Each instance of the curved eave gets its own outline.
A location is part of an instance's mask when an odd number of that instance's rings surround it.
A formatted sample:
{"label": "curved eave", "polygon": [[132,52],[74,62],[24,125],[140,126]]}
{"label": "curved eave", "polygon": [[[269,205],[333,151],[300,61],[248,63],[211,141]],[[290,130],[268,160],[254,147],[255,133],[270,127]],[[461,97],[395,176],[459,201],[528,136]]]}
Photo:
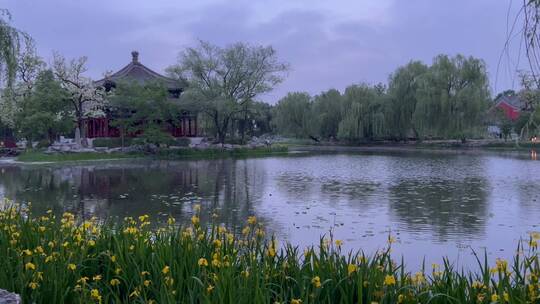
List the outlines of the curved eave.
{"label": "curved eave", "polygon": [[[162,75],[154,71],[140,63],[131,62],[120,70],[109,76],[93,82],[97,86],[102,86],[108,81],[116,82],[123,79],[129,79],[131,78],[142,83],[149,81],[146,79],[154,79],[158,81],[162,81],[166,86],[170,90],[183,90],[183,86],[177,81],[171,78]],[[136,69],[140,69],[140,71],[148,76],[143,79],[139,77],[129,75]]]}

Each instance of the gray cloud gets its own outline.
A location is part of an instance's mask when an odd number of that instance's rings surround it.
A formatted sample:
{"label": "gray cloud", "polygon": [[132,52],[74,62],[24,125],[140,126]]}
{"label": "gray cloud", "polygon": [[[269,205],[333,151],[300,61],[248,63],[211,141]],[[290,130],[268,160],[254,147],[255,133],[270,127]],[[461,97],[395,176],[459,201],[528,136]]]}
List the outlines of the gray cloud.
{"label": "gray cloud", "polygon": [[[289,91],[307,91],[313,94],[331,88],[343,89],[349,84],[361,82],[384,82],[395,69],[413,59],[429,62],[439,53],[472,55],[486,60],[494,92],[512,87],[515,74],[508,62],[503,61],[504,66],[497,75],[497,65],[506,37],[506,17],[509,1],[475,0],[435,1],[431,0],[339,1],[249,1],[245,0],[231,1],[209,0],[195,2],[166,0],[158,1],[83,1],[53,0],[49,1],[5,0],[0,5],[11,10],[15,25],[26,31],[36,39],[40,53],[46,58],[56,49],[68,57],[89,56],[89,75],[98,78],[106,71],[119,69],[130,60],[130,50],[137,49],[141,54],[141,62],[159,71],[175,62],[177,53],[200,38],[221,45],[241,41],[274,46],[281,58],[291,64],[292,70],[284,83],[262,99],[273,103]],[[516,14],[517,2],[512,8],[511,14]]]}

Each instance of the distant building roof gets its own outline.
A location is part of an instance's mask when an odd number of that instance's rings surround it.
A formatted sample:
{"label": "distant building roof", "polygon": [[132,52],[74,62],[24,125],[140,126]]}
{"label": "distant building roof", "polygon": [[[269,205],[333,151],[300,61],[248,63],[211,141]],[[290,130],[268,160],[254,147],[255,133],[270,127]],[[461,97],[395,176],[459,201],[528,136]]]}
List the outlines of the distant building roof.
{"label": "distant building roof", "polygon": [[526,103],[517,95],[501,95],[495,102],[496,106],[502,103],[504,103],[520,111],[526,109]]}
{"label": "distant building roof", "polygon": [[132,61],[122,69],[106,77],[95,82],[96,85],[101,86],[113,85],[120,80],[131,80],[143,84],[149,81],[161,81],[170,90],[178,90],[182,91],[184,86],[179,81],[162,75],[150,69],[139,62],[139,53],[136,51],[132,51]]}

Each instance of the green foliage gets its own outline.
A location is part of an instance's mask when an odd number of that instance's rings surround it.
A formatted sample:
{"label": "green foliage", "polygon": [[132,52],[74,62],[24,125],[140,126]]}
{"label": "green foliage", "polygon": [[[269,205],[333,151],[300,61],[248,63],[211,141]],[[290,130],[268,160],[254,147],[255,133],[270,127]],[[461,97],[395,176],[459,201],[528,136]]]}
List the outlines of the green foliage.
{"label": "green foliage", "polygon": [[179,123],[179,119],[181,115],[181,110],[178,105],[174,103],[169,99],[167,90],[161,82],[149,82],[142,85],[137,82],[118,82],[116,88],[109,98],[114,118],[110,124],[120,130],[122,143],[127,135],[142,132],[143,136],[141,140],[144,142],[157,144],[158,143],[171,144],[171,138],[166,134],[162,134],[161,129],[172,127]]}
{"label": "green foliage", "polygon": [[288,149],[287,147],[280,145],[274,145],[270,147],[257,147],[255,148],[245,147],[230,149],[215,148],[199,149],[194,148],[176,149],[168,149],[160,150],[157,155],[158,158],[170,160],[187,158],[196,159],[205,159],[224,158],[233,157],[237,158],[242,157],[253,157],[273,155],[287,155]]}
{"label": "green foliage", "polygon": [[[70,213],[55,216],[51,210],[48,214],[35,215],[27,208],[9,207],[0,211],[0,282],[0,288],[20,294],[24,303],[274,303],[412,303],[434,304],[451,303],[535,303],[538,293],[538,275],[540,271],[537,243],[540,237],[537,233],[531,234],[528,245],[519,242],[513,261],[499,260],[490,265],[486,254],[482,257],[475,253],[478,263],[478,270],[457,270],[446,258],[442,265],[423,266],[415,272],[407,270],[403,260],[397,262],[392,255],[393,238],[389,236],[388,244],[370,256],[362,251],[348,252],[342,251],[342,241],[320,237],[320,243],[302,250],[288,243],[280,245],[272,238],[265,237],[265,230],[255,217],[249,217],[242,234],[231,227],[222,226],[210,216],[201,212],[201,205],[194,205],[192,223],[187,227],[177,227],[172,217],[157,223],[161,229],[151,228],[154,220],[145,215],[134,218],[126,218],[120,223],[101,223],[96,219],[80,220]],[[203,218],[210,218],[209,223],[200,223]]]}
{"label": "green foliage", "polygon": [[464,140],[468,137],[478,137],[485,133],[485,117],[489,99],[488,80],[485,65],[481,60],[459,55],[453,58],[443,55],[435,58],[432,65],[428,66],[418,61],[413,61],[398,69],[390,76],[388,90],[383,83],[372,86],[365,84],[348,86],[343,94],[336,90],[325,91],[312,100],[308,95],[290,94],[279,102],[275,109],[274,124],[279,132],[284,135],[305,138],[311,136],[325,139],[338,138],[345,141],[371,141],[379,139],[393,139],[406,140],[411,137],[418,139],[433,137]]}
{"label": "green foliage", "polygon": [[281,134],[303,138],[307,137],[312,134],[313,123],[312,116],[312,104],[311,97],[308,93],[298,92],[290,93],[279,101],[275,108],[275,118],[274,122],[279,133]]}
{"label": "green foliage", "polygon": [[95,138],[92,143],[94,147],[100,147],[115,148],[122,147],[122,140],[124,145],[125,146],[130,146],[133,141],[133,138],[124,138],[123,140],[120,138]]}
{"label": "green foliage", "polygon": [[332,89],[324,92],[314,98],[313,103],[312,110],[314,118],[315,128],[318,135],[323,138],[337,138],[338,136],[339,124],[345,114],[345,110],[343,107],[343,98],[338,90]]}
{"label": "green foliage", "polygon": [[353,85],[346,88],[344,96],[344,108],[347,109],[343,119],[339,125],[338,138],[349,141],[354,141],[364,139],[373,139],[385,136],[386,132],[385,114],[384,113],[386,99],[384,93],[374,87],[363,84],[364,85]]}
{"label": "green foliage", "polygon": [[20,50],[21,42],[27,43],[32,40],[28,35],[11,26],[11,15],[8,10],[0,9],[0,81],[5,80],[8,87],[11,87],[16,77],[18,58],[20,54]]}
{"label": "green foliage", "polygon": [[179,64],[168,69],[170,73],[181,79],[187,79],[189,86],[182,99],[191,105],[193,110],[201,111],[208,119],[216,138],[223,143],[231,127],[231,122],[235,119],[242,119],[245,123],[247,113],[254,99],[259,95],[270,91],[283,80],[283,73],[288,69],[287,65],[278,61],[276,53],[272,47],[254,46],[243,43],[237,43],[223,48],[201,41],[197,48],[187,48],[180,56]]}
{"label": "green foliage", "polygon": [[516,131],[519,132],[521,139],[528,139],[532,136],[536,135],[540,130],[540,89],[538,89],[536,78],[532,75],[528,74],[521,74],[521,83],[523,88],[519,93],[519,97],[524,101],[525,105],[524,107],[527,111],[521,113],[516,125]]}
{"label": "green foliage", "polygon": [[158,126],[152,125],[152,126],[145,128],[143,134],[138,137],[134,140],[134,143],[141,144],[153,144],[159,147],[159,146],[164,145],[169,146],[174,144],[175,142],[174,138],[168,133],[164,131]]}
{"label": "green foliage", "polygon": [[273,117],[272,112],[273,107],[269,104],[264,102],[254,102],[250,101],[245,104],[241,112],[234,116],[230,132],[233,135],[236,131],[239,133],[240,137],[238,141],[240,144],[244,144],[246,135],[250,137],[270,133],[273,131],[271,122]]}
{"label": "green foliage", "polygon": [[37,151],[26,151],[17,157],[17,161],[26,162],[72,162],[81,161],[104,160],[124,159],[127,158],[142,157],[143,155],[128,153],[98,153],[92,152],[70,153],[51,154],[47,154]]}
{"label": "green foliage", "polygon": [[174,141],[174,145],[176,146],[187,147],[191,144],[191,140],[189,138],[185,138],[181,137],[183,138],[175,138]]}
{"label": "green foliage", "polygon": [[62,88],[50,70],[44,70],[38,75],[36,83],[30,95],[23,100],[20,105],[21,109],[17,116],[17,125],[22,136],[30,140],[37,140],[48,139],[51,143],[58,135],[70,133],[73,123],[67,110],[68,104],[66,92]]}
{"label": "green foliage", "polygon": [[418,99],[417,94],[421,78],[428,70],[427,66],[421,62],[417,61],[412,61],[405,66],[398,68],[396,72],[391,75],[389,82],[389,88],[388,92],[390,100],[390,105],[387,112],[387,120],[390,133],[395,137],[401,139],[407,139],[410,131],[412,131],[415,137],[418,137],[418,131],[412,119],[417,107]]}
{"label": "green foliage", "polygon": [[427,72],[422,77],[417,96],[418,103],[412,119],[421,136],[433,136],[447,138],[458,138],[463,140],[481,132],[480,128],[483,126],[483,118],[487,109],[489,97],[488,80],[485,65],[483,61],[471,57],[467,58],[461,55],[451,58],[445,55],[438,55]]}
{"label": "green foliage", "polygon": [[518,127],[520,131],[522,127],[518,125],[522,123],[524,124],[523,119],[527,117],[526,113],[521,114],[519,119],[515,122],[508,118],[503,109],[496,108],[490,112],[489,119],[490,123],[496,125],[500,128],[502,137],[506,140],[511,136],[514,127]]}

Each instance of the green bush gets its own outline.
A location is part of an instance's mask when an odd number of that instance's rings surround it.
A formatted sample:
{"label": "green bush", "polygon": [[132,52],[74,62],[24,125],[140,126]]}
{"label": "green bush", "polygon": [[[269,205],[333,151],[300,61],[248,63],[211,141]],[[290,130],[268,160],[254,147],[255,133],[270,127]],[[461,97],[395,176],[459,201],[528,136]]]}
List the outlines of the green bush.
{"label": "green bush", "polygon": [[41,149],[46,148],[50,146],[50,144],[49,140],[45,139],[41,140],[40,140],[37,144],[36,148]]}
{"label": "green bush", "polygon": [[145,129],[143,134],[134,141],[139,144],[154,144],[158,146],[164,145],[169,146],[175,144],[175,138],[168,133],[162,130],[157,127],[150,127]]}
{"label": "green bush", "polygon": [[190,139],[185,137],[180,137],[182,138],[175,138],[175,143],[173,144],[177,146],[188,147],[190,145],[191,141]]}
{"label": "green bush", "polygon": [[[115,148],[122,147],[122,142],[121,138],[97,138],[93,140],[93,146],[96,147],[100,147]],[[124,139],[124,148],[133,144],[133,138],[127,137],[125,138]]]}

